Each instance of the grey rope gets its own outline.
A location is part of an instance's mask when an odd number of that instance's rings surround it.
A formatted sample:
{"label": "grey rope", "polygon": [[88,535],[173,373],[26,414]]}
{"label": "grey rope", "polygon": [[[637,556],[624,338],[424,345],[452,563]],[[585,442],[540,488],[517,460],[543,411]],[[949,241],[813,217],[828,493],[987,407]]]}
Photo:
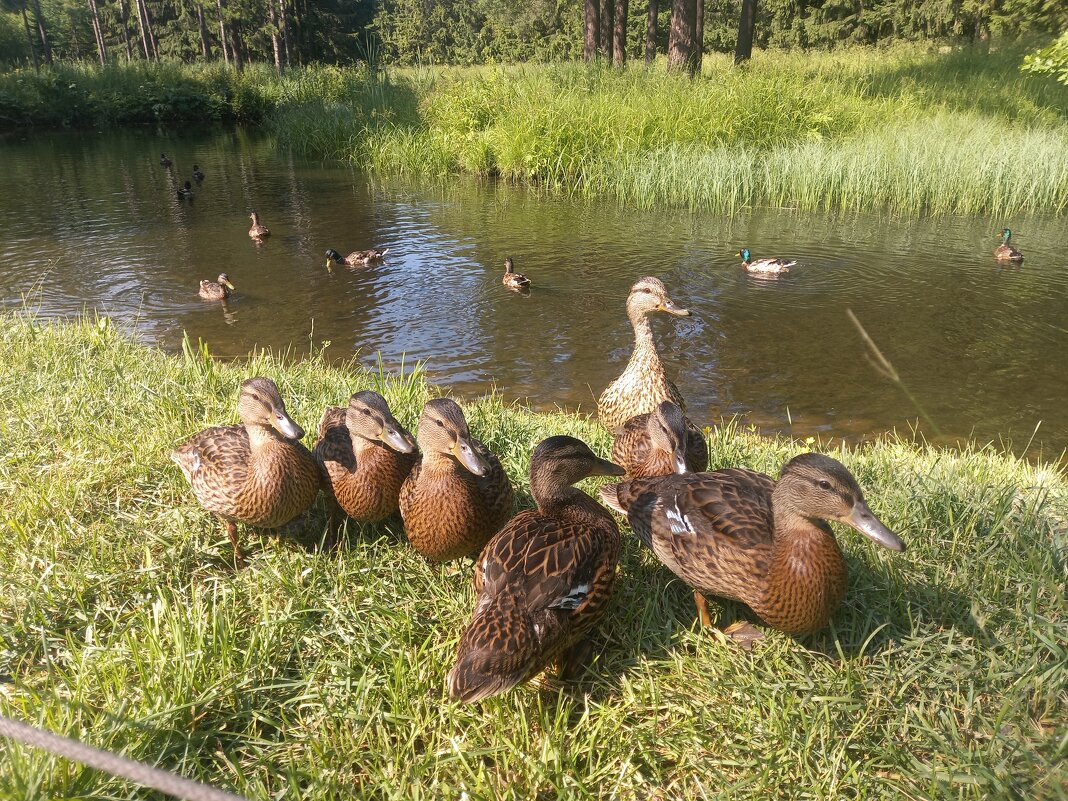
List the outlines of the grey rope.
{"label": "grey rope", "polygon": [[186,801],[247,801],[242,797],[222,791],[146,764],[84,744],[76,740],[54,734],[0,715],[0,735],[36,747],[118,777],[124,778]]}

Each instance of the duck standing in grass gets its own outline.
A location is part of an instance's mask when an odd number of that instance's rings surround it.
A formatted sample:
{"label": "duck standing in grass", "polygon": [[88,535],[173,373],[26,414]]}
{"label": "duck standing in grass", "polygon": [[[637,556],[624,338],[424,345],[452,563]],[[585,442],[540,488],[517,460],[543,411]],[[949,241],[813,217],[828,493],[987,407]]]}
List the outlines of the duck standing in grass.
{"label": "duck standing in grass", "polygon": [[685,404],[676,386],[667,378],[654,342],[648,315],[657,312],[664,312],[677,317],[688,317],[691,312],[676,305],[668,295],[662,281],[654,277],[643,277],[631,287],[627,302],[627,311],[635,336],[635,345],[629,361],[623,373],[603,391],[598,400],[598,414],[600,422],[610,430],[616,429],[634,416],[653,411],[662,400],[670,400],[684,410]]}
{"label": "duck standing in grass", "polygon": [[256,211],[251,211],[250,216],[252,223],[248,233],[250,237],[255,240],[262,240],[270,235],[270,230],[265,226],[261,224],[259,216]]}
{"label": "duck standing in grass", "polygon": [[194,196],[190,181],[185,181],[184,186],[177,189],[176,191],[179,199],[192,200]]}
{"label": "duck standing in grass", "polygon": [[401,426],[393,416],[384,398],[376,392],[368,390],[351,395],[347,408],[331,407],[326,409],[319,424],[319,438],[313,449],[313,455],[319,468],[329,509],[328,545],[332,545],[336,534],[339,509],[359,523],[372,523],[381,521],[398,511],[400,488],[416,462],[415,444],[410,433]]}
{"label": "duck standing in grass", "polygon": [[797,264],[796,260],[790,260],[775,258],[752,259],[748,248],[743,248],[736,255],[742,258],[742,266],[750,273],[761,276],[774,276],[788,273],[791,267]]}
{"label": "duck standing in grass", "polygon": [[237,522],[268,529],[281,528],[304,513],[312,504],[320,489],[319,471],[311,454],[299,441],[305,433],[288,415],[275,383],[267,377],[255,377],[241,383],[237,407],[242,424],[207,428],[189,438],[171,453],[171,458],[181,469],[201,506],[223,518],[237,559],[241,559],[237,536]]}
{"label": "duck standing in grass", "polygon": [[590,652],[587,635],[602,617],[611,596],[620,550],[619,529],[611,515],[588,495],[570,485],[592,475],[623,475],[623,467],[597,457],[584,442],[567,436],[556,436],[543,440],[534,451],[530,467],[531,489],[538,508],[522,511],[486,545],[478,559],[475,578],[477,598],[471,622],[461,636],[456,661],[446,680],[451,697],[471,703],[506,691],[534,676],[559,657],[561,679],[575,678]]}
{"label": "duck standing in grass", "polygon": [[355,251],[343,256],[337,251],[329,248],[326,252],[327,259],[326,266],[330,267],[333,263],[350,267],[366,266],[373,262],[382,260],[388,252],[390,248],[380,249],[371,249]]}
{"label": "duck standing in grass", "polygon": [[210,281],[204,278],[200,282],[198,295],[202,298],[208,300],[226,300],[236,288],[226,273],[220,273],[216,281]]}
{"label": "duck standing in grass", "polygon": [[514,263],[510,256],[505,259],[505,272],[502,280],[502,284],[509,289],[516,291],[521,291],[528,290],[530,286],[530,281],[525,275],[513,271]]}
{"label": "duck standing in grass", "polygon": [[996,259],[1000,261],[1022,262],[1024,259],[1024,254],[1010,243],[1012,232],[1009,228],[1004,228],[1001,233],[1002,242],[996,249],[994,253]]}
{"label": "duck standing in grass", "polygon": [[[844,523],[886,548],[901,552],[906,545],[871,512],[854,477],[841,463],[823,454],[807,453],[795,457],[783,467],[778,482],[761,473],[740,469],[632,480],[600,488],[601,497],[609,506],[626,515],[634,532],[671,571],[694,588],[694,597],[702,625],[712,625],[705,594],[744,602],[770,627],[794,635],[813,632],[825,626],[845,594],[848,578],[845,560],[827,520]],[[763,635],[743,621],[724,630],[740,642],[749,643]]]}
{"label": "duck standing in grass", "polygon": [[400,512],[409,541],[416,550],[432,561],[442,562],[477,553],[491,536],[512,516],[514,499],[512,486],[497,457],[471,435],[460,407],[450,399],[433,399],[425,405],[417,428],[417,441],[422,454],[401,487],[399,502]]}
{"label": "duck standing in grass", "polygon": [[699,429],[683,415],[682,410],[669,399],[660,403],[654,411],[633,417],[614,433],[611,455],[612,461],[624,466],[630,479],[671,474],[704,471],[708,465],[708,446]]}
{"label": "duck standing in grass", "polygon": [[196,164],[194,164],[192,174],[193,179],[199,184],[204,181],[205,175]]}

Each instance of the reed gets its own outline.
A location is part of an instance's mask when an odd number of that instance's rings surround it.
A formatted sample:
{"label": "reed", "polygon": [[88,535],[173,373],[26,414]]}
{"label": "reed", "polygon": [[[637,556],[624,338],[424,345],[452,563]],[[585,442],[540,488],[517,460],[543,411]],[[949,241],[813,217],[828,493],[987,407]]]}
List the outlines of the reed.
{"label": "reed", "polygon": [[[611,609],[596,636],[596,664],[577,684],[525,687],[473,708],[446,699],[443,682],[473,600],[468,566],[431,566],[406,547],[398,524],[352,529],[340,554],[315,552],[325,521],[322,508],[312,509],[302,542],[245,532],[249,567],[233,571],[228,542],[216,520],[197,506],[167,452],[177,441],[203,426],[233,421],[237,384],[254,373],[274,377],[296,421],[312,432],[322,408],[368,386],[384,392],[400,421],[412,426],[425,399],[438,393],[416,369],[401,375],[256,353],[237,363],[219,363],[192,342],[176,357],[137,344],[102,317],[55,324],[11,312],[0,316],[0,513],[6,546],[0,569],[0,711],[258,799],[441,798],[770,798],[798,786],[815,798],[1063,798],[1064,688],[1068,686],[1063,559],[1068,528],[1068,483],[1060,466],[1028,463],[979,445],[949,451],[889,436],[861,448],[832,451],[855,472],[877,514],[909,541],[907,553],[889,554],[842,535],[852,577],[849,594],[827,630],[800,641],[772,632],[750,655],[696,629],[690,593],[625,531],[621,571]],[[526,504],[529,454],[542,436],[570,432],[607,454],[609,434],[586,417],[539,413],[490,397],[464,402],[472,430],[498,452]],[[0,764],[0,797],[124,798],[142,794],[127,784],[7,743]],[[762,438],[735,420],[710,433],[712,467],[747,466],[772,473],[805,445],[786,438]]]}

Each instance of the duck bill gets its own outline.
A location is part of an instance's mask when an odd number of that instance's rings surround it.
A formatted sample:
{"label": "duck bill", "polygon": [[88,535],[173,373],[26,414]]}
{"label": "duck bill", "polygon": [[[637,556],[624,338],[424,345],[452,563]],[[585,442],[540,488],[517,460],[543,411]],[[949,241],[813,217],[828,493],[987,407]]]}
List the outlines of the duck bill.
{"label": "duck bill", "polygon": [[670,299],[666,299],[657,309],[677,317],[687,317],[691,315],[690,311],[679,306]]}
{"label": "duck bill", "polygon": [[590,476],[621,476],[625,474],[626,470],[621,466],[611,461],[604,459],[597,459],[588,474]]}
{"label": "duck bill", "polygon": [[228,288],[232,291],[236,291],[236,287],[233,285],[231,281],[227,280],[221,282]]}
{"label": "duck bill", "polygon": [[451,453],[463,466],[473,474],[477,476],[484,476],[488,471],[488,466],[475,452],[470,443],[466,438],[456,440],[451,449]]}
{"label": "duck bill", "polygon": [[906,546],[904,542],[875,516],[864,501],[858,500],[854,505],[850,515],[842,519],[842,522],[850,526],[881,546],[894,551],[904,551]]}
{"label": "duck bill", "polygon": [[379,440],[398,453],[408,454],[413,452],[415,448],[414,443],[402,433],[398,426],[394,425],[386,425],[382,430],[379,437]]}
{"label": "duck bill", "polygon": [[279,412],[274,419],[274,426],[278,432],[288,439],[295,440],[301,440],[305,435],[305,431],[298,425],[284,412]]}

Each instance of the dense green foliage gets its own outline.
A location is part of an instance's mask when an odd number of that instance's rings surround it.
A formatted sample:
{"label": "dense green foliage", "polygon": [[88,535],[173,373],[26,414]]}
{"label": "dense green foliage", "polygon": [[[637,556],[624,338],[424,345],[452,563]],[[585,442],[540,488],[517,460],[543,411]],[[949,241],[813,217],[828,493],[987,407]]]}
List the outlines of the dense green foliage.
{"label": "dense green foliage", "polygon": [[1052,76],[1062,84],[1068,85],[1068,30],[1048,46],[1029,56],[1025,60],[1025,69],[1033,73]]}
{"label": "dense green foliage", "polygon": [[[803,787],[812,798],[1064,798],[1067,668],[1064,562],[1068,488],[1063,472],[984,449],[943,450],[891,439],[833,453],[855,472],[874,511],[908,541],[908,552],[889,554],[847,530],[839,537],[852,571],[850,591],[828,629],[801,641],[773,632],[749,654],[695,628],[691,595],[625,530],[621,572],[610,611],[595,637],[597,660],[580,682],[566,686],[551,679],[468,709],[444,697],[444,680],[473,600],[468,566],[432,566],[411,552],[395,524],[351,532],[349,547],[337,554],[316,553],[284,538],[242,532],[251,564],[234,571],[229,543],[215,518],[198,507],[166,452],[180,439],[206,425],[232,421],[239,380],[256,373],[275,377],[295,420],[312,432],[321,410],[359,388],[378,387],[407,426],[433,391],[418,375],[402,378],[331,367],[314,358],[290,365],[261,354],[230,366],[205,359],[194,346],[177,358],[133,344],[104,320],[51,325],[9,314],[0,318],[0,517],[5,533],[5,558],[0,561],[0,711],[226,788],[253,799],[574,798],[778,798],[786,787]],[[472,430],[498,452],[527,505],[529,455],[537,440],[569,432],[607,454],[608,433],[585,418],[540,414],[487,398],[464,404]],[[142,797],[130,785],[24,747],[6,743],[0,766],[0,795],[8,799]],[[711,434],[711,467],[746,466],[775,474],[800,443],[761,437],[730,425]],[[323,532],[323,509],[315,508],[306,523],[305,546]]]}

